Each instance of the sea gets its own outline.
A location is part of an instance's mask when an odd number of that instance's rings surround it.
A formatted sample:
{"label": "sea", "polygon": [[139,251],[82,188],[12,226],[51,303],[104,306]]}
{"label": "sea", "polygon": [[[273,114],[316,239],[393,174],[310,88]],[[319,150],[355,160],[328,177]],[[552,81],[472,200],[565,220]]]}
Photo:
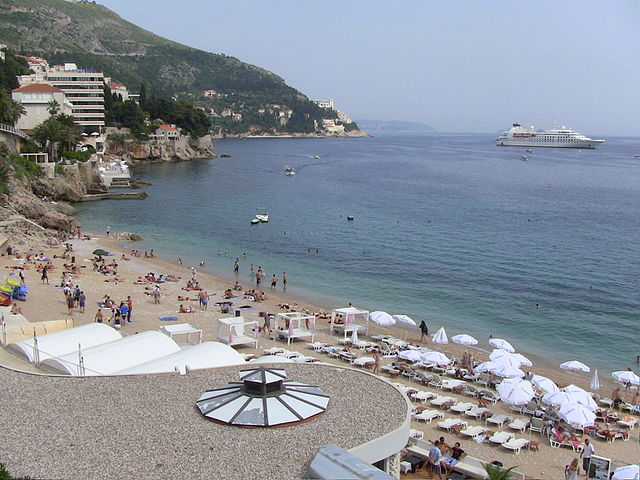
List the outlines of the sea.
{"label": "sea", "polygon": [[[205,271],[250,286],[249,265],[265,269],[267,282],[275,272],[280,280],[286,270],[289,294],[332,308],[348,305],[408,315],[417,321],[425,320],[432,334],[443,325],[449,337],[462,332],[475,336],[485,348],[490,337],[506,338],[520,351],[532,353],[554,364],[575,359],[604,372],[638,367],[635,356],[640,355],[640,157],[640,139],[611,137],[596,150],[538,148],[531,154],[520,148],[495,146],[493,134],[432,134],[426,135],[380,135],[373,138],[319,138],[223,139],[214,142],[217,153],[228,153],[230,157],[136,167],[133,175],[148,183],[146,200],[119,200],[77,204],[78,218],[87,232],[128,231],[141,235],[143,240],[126,248],[149,250],[173,262],[180,257],[186,266],[205,262]],[[252,225],[249,220],[262,211],[269,213],[269,222]],[[232,273],[236,257],[241,265],[238,278]],[[294,167],[296,176],[283,175],[286,166]]]}

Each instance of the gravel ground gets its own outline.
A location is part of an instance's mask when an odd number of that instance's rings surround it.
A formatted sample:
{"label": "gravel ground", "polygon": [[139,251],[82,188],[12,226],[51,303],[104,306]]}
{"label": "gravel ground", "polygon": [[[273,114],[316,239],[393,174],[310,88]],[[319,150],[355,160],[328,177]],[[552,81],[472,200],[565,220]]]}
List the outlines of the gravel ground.
{"label": "gravel ground", "polygon": [[331,398],[327,411],[311,421],[286,428],[250,429],[221,425],[205,419],[196,408],[195,401],[206,390],[238,379],[239,367],[192,372],[185,376],[173,375],[85,378],[34,376],[0,368],[0,420],[5,432],[4,441],[0,443],[0,460],[13,475],[25,475],[39,479],[190,479],[249,478],[274,479],[303,478],[309,463],[319,448],[327,443],[334,443],[346,449],[362,444],[399,427],[407,415],[407,406],[401,394],[384,382],[361,372],[329,366],[292,364],[285,366],[289,379],[320,386]]}

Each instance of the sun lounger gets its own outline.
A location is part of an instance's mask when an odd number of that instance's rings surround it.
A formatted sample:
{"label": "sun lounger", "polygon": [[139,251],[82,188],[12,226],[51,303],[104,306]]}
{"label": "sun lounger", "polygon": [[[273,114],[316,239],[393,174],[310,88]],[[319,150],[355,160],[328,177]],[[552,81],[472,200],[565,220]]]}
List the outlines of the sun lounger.
{"label": "sun lounger", "polygon": [[602,405],[611,408],[613,405],[613,401],[611,398],[603,397],[605,398],[601,398],[597,401]]}
{"label": "sun lounger", "polygon": [[513,438],[508,440],[502,444],[503,447],[512,450],[517,455],[520,453],[521,449],[529,444],[529,440],[521,438]]}
{"label": "sun lounger", "polygon": [[600,431],[596,432],[596,436],[606,441],[606,442],[613,443],[617,439],[621,439],[624,441],[628,440],[629,437],[628,432],[619,431],[615,430],[608,430],[606,431]]}
{"label": "sun lounger", "polygon": [[443,382],[442,378],[438,375],[435,375],[434,374],[433,379],[430,383],[429,381],[429,385],[433,387],[440,388]]}
{"label": "sun lounger", "polygon": [[424,410],[424,411],[418,414],[414,415],[414,419],[418,421],[424,421],[430,423],[433,419],[438,418],[443,418],[444,414],[439,411],[435,410]]}
{"label": "sun lounger", "polygon": [[617,421],[617,424],[623,427],[628,427],[631,431],[639,421],[637,418],[633,417],[625,417]]}
{"label": "sun lounger", "polygon": [[277,355],[282,354],[286,351],[284,349],[276,347],[274,347],[264,350],[264,354],[267,355]]}
{"label": "sun lounger", "polygon": [[490,409],[482,407],[474,406],[473,408],[468,410],[464,412],[464,415],[468,416],[473,418],[480,419],[487,416],[490,416],[492,413]]}
{"label": "sun lounger", "polygon": [[486,434],[486,429],[480,426],[472,426],[464,429],[460,431],[461,436],[462,435],[467,436],[474,440],[479,437]]}
{"label": "sun lounger", "polygon": [[435,394],[425,391],[418,391],[420,392],[412,393],[410,396],[412,400],[423,402],[423,403],[432,398],[435,397]]}
{"label": "sun lounger", "polygon": [[457,387],[462,386],[466,383],[462,381],[457,379],[442,379],[442,384],[440,388],[444,390],[450,390],[450,391]]}
{"label": "sun lounger", "polygon": [[412,438],[418,439],[422,439],[424,436],[424,432],[420,431],[422,430],[413,429],[414,428],[410,429],[410,435],[408,435]]}
{"label": "sun lounger", "polygon": [[583,445],[576,441],[571,441],[567,440],[563,441],[558,437],[554,438],[553,435],[549,437],[550,444],[552,448],[568,447],[575,451],[580,452],[583,450]]}
{"label": "sun lounger", "polygon": [[512,418],[506,415],[500,414],[495,414],[485,419],[487,424],[493,424],[498,426],[501,427],[504,423],[512,421]]}
{"label": "sun lounger", "polygon": [[478,395],[478,391],[477,387],[474,386],[469,384],[466,384],[464,389],[461,393],[468,396],[476,397]]}
{"label": "sun lounger", "polygon": [[431,404],[435,406],[441,407],[445,407],[453,405],[457,402],[455,398],[448,396],[439,396],[431,400]]}
{"label": "sun lounger", "polygon": [[458,403],[450,408],[450,411],[457,413],[463,413],[472,408],[475,406],[473,403],[465,402],[461,402],[463,403]]}
{"label": "sun lounger", "polygon": [[365,356],[366,357],[362,357],[356,358],[353,362],[353,364],[357,366],[364,367],[375,364],[375,360],[373,357],[369,357]]}
{"label": "sun lounger", "polygon": [[512,433],[503,431],[499,431],[497,432],[496,432],[491,436],[489,438],[490,443],[500,444],[501,445],[510,439],[515,437]]}
{"label": "sun lounger", "polygon": [[457,426],[461,426],[465,429],[468,425],[468,423],[459,419],[448,418],[443,421],[437,423],[437,426],[442,429],[445,429],[450,432],[453,428]]}
{"label": "sun lounger", "polygon": [[525,419],[519,418],[512,421],[512,422],[508,424],[508,427],[514,430],[518,430],[524,433],[527,428],[528,427],[530,422],[529,419]]}

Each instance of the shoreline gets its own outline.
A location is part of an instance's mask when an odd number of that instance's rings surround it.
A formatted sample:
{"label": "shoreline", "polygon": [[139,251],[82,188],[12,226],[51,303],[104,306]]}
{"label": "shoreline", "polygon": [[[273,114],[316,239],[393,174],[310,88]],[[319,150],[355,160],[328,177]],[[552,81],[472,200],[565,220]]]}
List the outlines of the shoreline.
{"label": "shoreline", "polygon": [[[612,389],[619,385],[609,376],[601,374],[605,371],[592,365],[591,373],[574,372],[560,369],[558,364],[533,352],[515,349],[533,361],[534,367],[525,367],[524,371],[533,370],[552,379],[557,383],[567,385],[572,383],[588,390],[594,370],[598,369],[602,395],[607,397]],[[449,351],[459,358],[466,349],[478,356],[482,361],[486,360],[493,349],[488,343],[484,344],[480,340],[478,345],[468,347],[451,342],[451,336],[460,333],[449,326],[444,328],[449,338],[449,344],[419,343],[420,336],[418,327],[405,327],[402,323],[389,327],[382,327],[370,321],[370,329],[377,333],[390,334],[406,340],[411,343],[442,351]],[[270,300],[265,303],[265,307],[285,302],[292,305],[296,304],[312,312],[330,312],[335,308],[341,308],[347,305],[326,305],[323,300],[314,297],[313,293],[302,289],[302,293],[298,292],[282,291],[282,287],[272,291],[267,285],[269,279],[264,279],[260,289],[266,292]],[[183,279],[189,276],[190,268],[186,264],[180,265],[154,250],[154,258],[137,258],[169,271],[180,272]],[[219,272],[217,267],[205,267],[197,273],[220,288],[231,288],[235,280]],[[107,246],[119,255],[130,253],[129,245],[135,248],[135,242],[118,242],[107,239],[102,235],[92,233],[91,236],[99,238],[100,246]],[[245,285],[242,274],[237,278],[243,285],[243,290],[254,288],[255,284]],[[429,333],[431,337],[441,325],[431,323]],[[318,322],[318,328],[323,331],[328,329],[328,324]],[[280,313],[286,310],[274,309],[268,313]],[[366,305],[355,305],[360,308],[371,311]],[[506,338],[510,342],[516,343],[517,339]],[[325,300],[331,301],[330,297]]]}

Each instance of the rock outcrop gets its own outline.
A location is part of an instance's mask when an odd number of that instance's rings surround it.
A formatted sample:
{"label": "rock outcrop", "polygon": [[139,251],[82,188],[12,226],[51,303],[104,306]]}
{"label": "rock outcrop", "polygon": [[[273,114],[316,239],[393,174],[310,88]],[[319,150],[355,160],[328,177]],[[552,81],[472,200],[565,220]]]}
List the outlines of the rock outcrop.
{"label": "rock outcrop", "polygon": [[195,139],[188,136],[181,136],[175,140],[162,140],[154,139],[146,141],[137,141],[129,138],[113,141],[114,136],[124,136],[129,134],[127,129],[107,128],[106,156],[125,160],[133,165],[143,162],[175,162],[206,158],[212,158],[216,156],[210,135]]}

